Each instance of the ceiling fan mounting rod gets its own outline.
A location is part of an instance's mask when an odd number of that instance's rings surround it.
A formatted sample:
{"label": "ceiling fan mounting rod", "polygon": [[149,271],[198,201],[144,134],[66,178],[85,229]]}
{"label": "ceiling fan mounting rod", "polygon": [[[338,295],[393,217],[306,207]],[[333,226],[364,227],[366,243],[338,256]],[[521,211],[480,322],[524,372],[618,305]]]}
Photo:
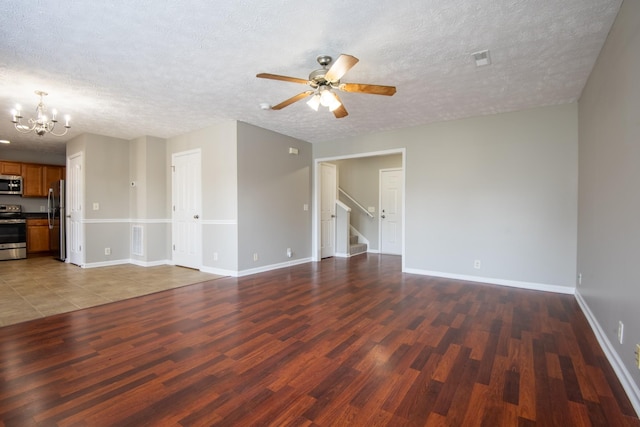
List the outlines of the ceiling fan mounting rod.
{"label": "ceiling fan mounting rod", "polygon": [[319,55],[316,59],[319,64],[324,68],[326,69],[328,65],[332,62],[332,57],[328,55]]}

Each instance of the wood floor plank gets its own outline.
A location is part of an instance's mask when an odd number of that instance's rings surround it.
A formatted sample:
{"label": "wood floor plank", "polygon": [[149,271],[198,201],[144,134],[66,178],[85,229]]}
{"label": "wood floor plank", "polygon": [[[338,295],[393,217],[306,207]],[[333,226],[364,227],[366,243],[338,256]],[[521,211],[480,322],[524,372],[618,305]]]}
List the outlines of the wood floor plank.
{"label": "wood floor plank", "polygon": [[0,328],[0,426],[116,426],[161,425],[387,426],[424,425],[471,426],[584,426],[615,425],[640,427],[632,407],[573,296],[532,291],[401,273],[401,257],[368,254],[348,259],[330,259],[240,278],[224,278]]}

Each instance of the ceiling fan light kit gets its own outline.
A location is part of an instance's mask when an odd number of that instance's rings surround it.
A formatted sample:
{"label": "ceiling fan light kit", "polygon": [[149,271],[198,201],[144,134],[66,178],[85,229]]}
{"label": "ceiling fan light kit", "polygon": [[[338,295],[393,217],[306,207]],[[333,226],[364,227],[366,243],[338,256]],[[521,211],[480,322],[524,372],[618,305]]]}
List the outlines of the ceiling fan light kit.
{"label": "ceiling fan light kit", "polygon": [[307,105],[315,111],[318,111],[320,104],[320,96],[316,94],[317,95],[312,96],[307,102]]}
{"label": "ceiling fan light kit", "polygon": [[311,96],[307,103],[314,111],[318,111],[320,105],[328,108],[336,118],[346,117],[348,113],[335,90],[347,92],[392,96],[396,91],[395,86],[388,86],[354,83],[341,83],[340,79],[360,60],[351,55],[341,54],[336,61],[332,63],[332,57],[327,55],[320,55],[316,59],[322,68],[312,71],[309,75],[308,80],[292,77],[266,73],[257,74],[256,77],[290,82],[309,85],[312,89],[298,94],[270,108],[278,110],[307,97]]}

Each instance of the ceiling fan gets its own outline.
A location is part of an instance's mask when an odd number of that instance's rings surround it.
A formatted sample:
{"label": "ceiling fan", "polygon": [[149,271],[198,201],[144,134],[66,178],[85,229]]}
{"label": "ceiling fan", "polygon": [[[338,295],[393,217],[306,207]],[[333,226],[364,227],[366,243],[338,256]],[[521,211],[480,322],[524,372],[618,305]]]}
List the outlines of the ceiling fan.
{"label": "ceiling fan", "polygon": [[311,95],[307,103],[311,108],[317,111],[320,105],[327,106],[336,118],[346,117],[348,113],[337,94],[333,90],[360,93],[391,96],[396,92],[395,86],[388,86],[354,83],[341,83],[340,79],[360,60],[350,55],[342,54],[332,64],[332,57],[327,55],[321,55],[316,58],[322,68],[312,71],[309,75],[308,80],[292,77],[266,73],[257,74],[256,77],[310,85],[311,89],[298,94],[272,107],[273,110],[279,110]]}

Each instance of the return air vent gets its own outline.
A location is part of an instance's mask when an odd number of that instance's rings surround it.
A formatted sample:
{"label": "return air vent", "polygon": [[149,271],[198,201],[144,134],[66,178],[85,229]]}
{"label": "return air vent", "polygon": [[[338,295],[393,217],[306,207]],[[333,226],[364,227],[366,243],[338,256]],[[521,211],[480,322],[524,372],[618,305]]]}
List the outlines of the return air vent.
{"label": "return air vent", "polygon": [[131,247],[131,251],[132,255],[143,256],[143,226],[139,225],[132,225]]}

